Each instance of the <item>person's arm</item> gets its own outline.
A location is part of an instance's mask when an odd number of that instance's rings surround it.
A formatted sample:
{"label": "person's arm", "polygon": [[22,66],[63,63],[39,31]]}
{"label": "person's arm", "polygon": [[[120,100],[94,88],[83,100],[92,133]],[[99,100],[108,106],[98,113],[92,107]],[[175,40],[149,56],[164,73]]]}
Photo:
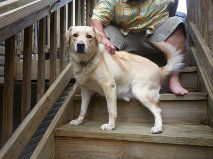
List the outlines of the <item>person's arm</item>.
{"label": "person's arm", "polygon": [[114,45],[109,41],[104,31],[104,27],[101,22],[97,21],[99,20],[91,19],[90,24],[90,26],[94,27],[96,29],[102,33],[103,33],[104,36],[103,37],[102,42],[110,53],[113,54],[115,54],[116,49]]}
{"label": "person's arm", "polygon": [[169,7],[169,15],[170,17],[175,16],[176,12],[178,6],[179,0],[175,0],[175,2],[171,3]]}

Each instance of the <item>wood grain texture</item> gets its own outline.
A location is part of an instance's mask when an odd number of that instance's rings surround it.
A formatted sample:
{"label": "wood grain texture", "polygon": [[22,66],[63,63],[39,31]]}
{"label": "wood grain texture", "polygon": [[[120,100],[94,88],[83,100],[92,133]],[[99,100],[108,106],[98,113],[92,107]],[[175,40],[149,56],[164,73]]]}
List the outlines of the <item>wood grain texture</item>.
{"label": "wood grain texture", "polygon": [[2,41],[13,35],[17,34],[18,33],[27,27],[33,24],[37,21],[46,16],[49,14],[49,7],[46,7],[39,11],[28,15],[19,20],[18,20],[11,24],[6,26],[6,27],[0,29],[0,41]]}
{"label": "wood grain texture", "polygon": [[190,22],[188,26],[189,26],[189,32],[193,42],[194,42],[195,46],[195,47],[199,53],[198,56],[199,57],[202,64],[205,68],[207,74],[208,74],[209,79],[213,84],[213,54],[209,47],[207,45],[205,41],[202,37],[196,26],[193,22]]}
{"label": "wood grain texture", "polygon": [[86,122],[81,125],[75,126],[68,124],[54,130],[55,137],[85,138],[96,139],[115,140],[134,141],[139,142],[143,142],[165,144],[185,145],[204,146],[208,146],[213,148],[213,129],[205,125],[194,125],[172,124],[163,124],[163,133],[159,134],[151,134],[150,129],[151,131],[152,124],[142,123],[117,122],[115,130],[110,131],[105,131],[98,129],[103,123],[95,121],[89,121],[91,122]]}
{"label": "wood grain texture", "polygon": [[[15,74],[15,79],[18,80],[22,80],[23,78],[23,74],[22,76],[23,71],[22,66],[23,68],[23,63],[24,62],[20,61],[18,62],[17,63],[17,68]],[[33,80],[37,80],[38,74],[37,76],[38,70],[38,61],[34,60],[33,62],[32,60],[32,68],[33,68],[31,72],[31,79]],[[49,60],[45,60],[45,79],[48,80],[49,80],[50,66],[50,62]],[[58,76],[60,73],[60,59],[57,59],[56,62],[56,75]],[[65,59],[64,64],[67,65],[68,63],[68,59]]]}
{"label": "wood grain texture", "polygon": [[25,119],[16,130],[8,141],[2,148],[0,151],[0,158],[3,159],[14,159],[18,157],[21,153],[28,142],[38,127],[41,122],[49,111],[66,86],[67,84],[70,80],[72,76],[71,62],[65,68],[63,72],[61,73],[57,79],[47,91],[37,104],[36,104],[32,110]]}
{"label": "wood grain texture", "polygon": [[14,89],[14,83],[15,65],[16,54],[15,43],[15,36],[12,36],[12,37],[6,40],[5,43],[5,60],[4,77],[4,81],[3,100],[3,110],[2,115],[3,113],[2,122],[2,143],[5,144],[12,134],[13,124],[13,107]]}
{"label": "wood grain texture", "polygon": [[120,141],[110,140],[100,140],[102,139],[96,140],[92,139],[72,138],[66,138],[56,137],[56,159],[95,159],[93,158],[101,159],[205,159],[213,159],[213,151],[212,147],[187,146],[179,145],[161,144],[157,144],[137,142]]}
{"label": "wood grain texture", "polygon": [[88,26],[90,22],[91,15],[90,11],[91,13],[91,4],[90,0],[86,0],[86,14],[87,12],[86,17],[86,25]]}
{"label": "wood grain texture", "polygon": [[73,24],[73,15],[72,17],[73,11],[73,1],[69,3],[68,4],[68,30]]}
{"label": "wood grain texture", "polygon": [[0,29],[17,21],[32,13],[40,10],[45,7],[50,5],[57,1],[58,0],[37,0],[33,1],[10,11],[2,14],[0,16],[0,21],[1,21],[0,25]]}
{"label": "wood grain texture", "polygon": [[[196,93],[192,93],[182,97],[178,97],[174,95],[170,94],[161,94],[160,100],[160,104],[159,106],[162,110],[163,123],[182,123],[195,124],[206,123],[208,119],[207,116],[207,98],[206,94]],[[139,102],[133,99],[130,103],[123,101],[119,100],[117,104],[118,114],[117,121],[126,122],[139,122],[154,123],[154,118],[150,111],[139,103]],[[90,102],[86,116],[86,120],[107,121],[108,119],[108,114],[106,102],[105,98],[101,97],[93,97]],[[79,114],[80,110],[80,96],[75,96],[75,118],[77,118]]]}
{"label": "wood grain texture", "polygon": [[65,40],[66,24],[66,6],[65,6],[61,8],[60,11],[60,71],[62,71],[63,70],[65,65],[64,62],[65,61],[64,58],[66,45]]}
{"label": "wood grain texture", "polygon": [[56,60],[57,54],[56,56],[57,42],[57,33],[56,35],[57,31],[57,11],[56,11],[51,14],[50,25],[50,74],[49,81],[49,85],[50,87],[55,80],[56,78]]}
{"label": "wood grain texture", "polygon": [[[37,78],[37,101],[39,101],[45,92],[45,45],[46,29],[46,18],[44,18],[39,21],[39,32],[38,49],[38,64],[37,71],[38,69]],[[31,75],[32,77],[32,74]]]}
{"label": "wood grain texture", "polygon": [[213,103],[212,105],[213,101],[213,84],[210,79],[206,69],[203,64],[203,62],[198,53],[195,47],[191,47],[192,53],[194,56],[198,66],[199,70],[200,78],[199,82],[200,90],[203,91],[208,92],[208,116],[210,123],[208,124],[213,125]]}
{"label": "wood grain texture", "polygon": [[61,107],[58,112],[55,116],[47,130],[37,146],[32,155],[31,158],[35,158],[44,159],[51,158],[51,156],[55,156],[55,140],[53,132],[54,129],[59,127],[63,125],[71,119],[74,115],[74,106],[73,97],[77,89],[77,85],[75,84],[69,94],[66,100]]}
{"label": "wood grain texture", "polygon": [[27,115],[30,111],[31,107],[31,70],[32,52],[32,39],[33,27],[32,25],[28,27],[24,30],[24,44],[23,61],[23,72],[22,89],[22,95],[21,112],[21,120],[23,121]]}
{"label": "wood grain texture", "polygon": [[86,20],[85,13],[85,0],[81,0],[81,4],[79,5],[81,5],[80,9],[81,15],[81,25],[84,26],[85,24],[85,18]]}

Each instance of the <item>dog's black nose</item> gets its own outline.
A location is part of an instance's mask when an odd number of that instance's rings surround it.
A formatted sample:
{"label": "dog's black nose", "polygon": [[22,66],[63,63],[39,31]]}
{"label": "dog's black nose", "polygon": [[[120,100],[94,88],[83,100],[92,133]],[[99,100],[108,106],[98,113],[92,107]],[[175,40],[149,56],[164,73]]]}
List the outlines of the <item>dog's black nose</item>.
{"label": "dog's black nose", "polygon": [[82,42],[78,42],[77,45],[77,52],[81,53],[84,52],[85,48],[85,44]]}

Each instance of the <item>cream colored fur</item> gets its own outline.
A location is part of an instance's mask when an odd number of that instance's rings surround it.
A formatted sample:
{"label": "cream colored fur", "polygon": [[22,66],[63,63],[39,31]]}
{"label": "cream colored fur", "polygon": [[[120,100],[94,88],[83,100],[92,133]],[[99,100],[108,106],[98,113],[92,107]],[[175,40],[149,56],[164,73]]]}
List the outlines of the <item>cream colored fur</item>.
{"label": "cream colored fur", "polygon": [[[154,125],[151,130],[151,133],[158,133],[162,132],[162,123],[161,110],[158,106],[159,98],[160,97],[159,93],[162,81],[166,75],[178,70],[182,67],[183,63],[182,64],[183,57],[176,49],[169,44],[164,42],[153,44],[164,52],[167,58],[167,66],[160,68],[156,64],[145,58],[122,51],[117,51],[115,55],[110,55],[101,42],[103,35],[93,28],[84,26],[71,27],[66,34],[66,40],[68,44],[70,58],[73,65],[73,74],[79,84],[80,83],[82,100],[80,114],[78,118],[70,122],[71,125],[78,125],[82,123],[84,119],[89,103],[91,95],[96,92],[106,97],[109,116],[109,121],[101,126],[101,129],[106,130],[111,130],[115,128],[115,126],[117,115],[117,97],[129,102],[133,98],[137,99],[147,108],[151,111],[155,119]],[[77,53],[77,43],[82,41],[85,45],[85,53]],[[86,66],[81,66],[81,62],[86,63]]]}

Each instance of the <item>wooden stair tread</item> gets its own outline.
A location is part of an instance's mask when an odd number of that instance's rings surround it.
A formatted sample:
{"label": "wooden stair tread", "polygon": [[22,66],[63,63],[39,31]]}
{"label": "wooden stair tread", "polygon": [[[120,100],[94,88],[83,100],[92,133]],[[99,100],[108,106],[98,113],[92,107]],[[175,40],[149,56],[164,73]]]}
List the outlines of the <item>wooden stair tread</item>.
{"label": "wooden stair tread", "polygon": [[[168,101],[166,100],[179,100],[177,101],[182,100],[207,100],[207,94],[205,93],[196,92],[192,92],[184,96],[177,96],[173,94],[167,93],[160,94],[160,100],[164,101],[162,100],[164,100]],[[98,96],[99,97],[95,96],[97,97],[93,96],[91,100],[104,99],[104,97]],[[75,95],[74,98],[74,100],[81,100],[81,96],[79,95]]]}
{"label": "wooden stair tread", "polygon": [[98,122],[94,121],[89,121],[78,126],[72,126],[69,124],[63,126],[54,130],[54,134],[57,141],[57,137],[74,138],[83,138],[111,140],[118,140],[133,141],[140,142],[168,144],[188,145],[201,146],[208,146],[213,147],[213,130],[209,126],[203,125],[193,125],[171,124],[163,124],[163,133],[159,134],[151,134],[150,131],[153,124],[141,123],[137,123],[117,122],[115,130],[109,131],[105,131],[98,129],[103,123]]}
{"label": "wooden stair tread", "polygon": [[184,68],[180,71],[185,73],[188,72],[197,72],[197,67],[195,66],[188,66]]}

